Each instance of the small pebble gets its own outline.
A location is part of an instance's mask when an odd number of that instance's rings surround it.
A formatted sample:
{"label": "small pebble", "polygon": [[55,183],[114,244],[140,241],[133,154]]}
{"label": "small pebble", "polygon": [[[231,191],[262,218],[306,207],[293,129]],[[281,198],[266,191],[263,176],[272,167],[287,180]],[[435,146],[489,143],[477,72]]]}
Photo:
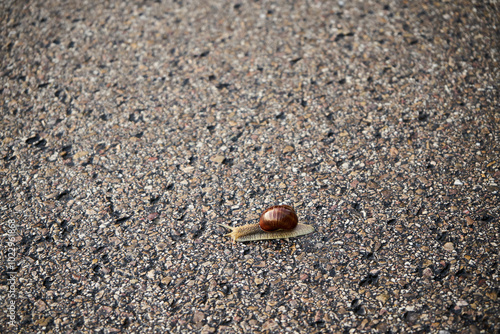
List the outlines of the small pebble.
{"label": "small pebble", "polygon": [[448,251],[453,251],[454,249],[454,244],[450,242],[448,242],[444,244],[443,248]]}

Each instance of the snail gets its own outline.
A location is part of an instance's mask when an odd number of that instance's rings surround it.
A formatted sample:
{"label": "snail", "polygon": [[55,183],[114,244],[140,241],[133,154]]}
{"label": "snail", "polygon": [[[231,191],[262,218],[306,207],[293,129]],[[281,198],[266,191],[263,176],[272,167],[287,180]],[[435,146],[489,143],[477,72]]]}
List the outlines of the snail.
{"label": "snail", "polygon": [[260,217],[260,220],[258,224],[250,224],[238,227],[233,227],[223,224],[220,225],[232,231],[224,236],[230,236],[234,242],[238,241],[239,242],[277,239],[285,239],[304,235],[314,232],[314,226],[298,223],[298,218],[293,207],[286,205],[276,205],[265,210]]}

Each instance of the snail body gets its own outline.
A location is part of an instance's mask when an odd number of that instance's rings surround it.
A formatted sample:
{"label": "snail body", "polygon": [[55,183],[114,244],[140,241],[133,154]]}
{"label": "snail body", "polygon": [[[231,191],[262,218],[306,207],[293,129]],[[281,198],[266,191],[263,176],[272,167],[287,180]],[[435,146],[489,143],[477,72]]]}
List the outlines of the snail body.
{"label": "snail body", "polygon": [[269,208],[264,211],[261,216],[258,224],[250,224],[239,227],[233,227],[222,224],[220,225],[232,231],[225,235],[232,238],[234,242],[238,241],[239,242],[263,240],[284,239],[305,235],[313,232],[314,228],[310,225],[298,223],[298,218],[293,207],[286,205],[277,205]]}

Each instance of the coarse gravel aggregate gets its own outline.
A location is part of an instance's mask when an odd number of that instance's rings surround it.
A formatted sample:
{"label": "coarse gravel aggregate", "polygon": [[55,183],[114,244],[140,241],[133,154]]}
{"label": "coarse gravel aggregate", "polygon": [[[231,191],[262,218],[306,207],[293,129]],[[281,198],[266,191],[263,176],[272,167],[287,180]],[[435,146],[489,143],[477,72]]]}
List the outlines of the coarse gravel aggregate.
{"label": "coarse gravel aggregate", "polygon": [[[496,1],[407,1],[403,0],[299,1],[110,1],[8,0],[0,2],[0,162],[1,208],[0,333],[496,333],[500,332],[499,275],[500,156],[499,39],[500,4]],[[232,243],[221,224],[236,226],[256,222],[264,209],[275,204],[294,205],[301,222],[315,226],[314,234],[288,240]]]}

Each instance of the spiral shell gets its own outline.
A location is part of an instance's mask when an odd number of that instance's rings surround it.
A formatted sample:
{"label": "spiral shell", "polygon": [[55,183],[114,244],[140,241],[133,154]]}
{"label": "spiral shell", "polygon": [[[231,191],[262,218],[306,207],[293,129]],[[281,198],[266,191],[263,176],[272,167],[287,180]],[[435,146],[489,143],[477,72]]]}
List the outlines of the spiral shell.
{"label": "spiral shell", "polygon": [[298,222],[298,218],[293,207],[286,205],[277,205],[269,208],[265,210],[262,214],[260,218],[259,224],[261,229],[265,231],[274,231],[282,229],[287,230],[293,229],[297,226]]}

